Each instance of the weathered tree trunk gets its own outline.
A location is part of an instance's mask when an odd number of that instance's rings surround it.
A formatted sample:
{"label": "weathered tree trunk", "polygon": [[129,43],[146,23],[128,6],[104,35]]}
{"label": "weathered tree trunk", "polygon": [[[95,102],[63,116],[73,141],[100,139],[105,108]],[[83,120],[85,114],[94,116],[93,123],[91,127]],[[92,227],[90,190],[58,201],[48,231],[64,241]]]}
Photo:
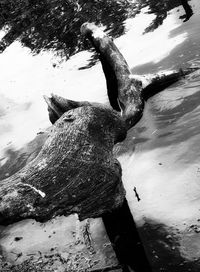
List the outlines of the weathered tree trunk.
{"label": "weathered tree trunk", "polygon": [[62,214],[68,215],[72,213],[79,213],[80,220],[90,217],[99,217],[105,212],[113,209],[122,204],[125,195],[121,178],[121,168],[119,163],[113,156],[112,152],[114,144],[118,139],[123,140],[126,136],[125,124],[117,114],[110,109],[97,107],[85,106],[66,112],[55,124],[43,148],[35,160],[11,177],[2,181],[0,185],[0,224],[7,224],[25,218],[33,218],[43,221],[48,219],[55,215]]}

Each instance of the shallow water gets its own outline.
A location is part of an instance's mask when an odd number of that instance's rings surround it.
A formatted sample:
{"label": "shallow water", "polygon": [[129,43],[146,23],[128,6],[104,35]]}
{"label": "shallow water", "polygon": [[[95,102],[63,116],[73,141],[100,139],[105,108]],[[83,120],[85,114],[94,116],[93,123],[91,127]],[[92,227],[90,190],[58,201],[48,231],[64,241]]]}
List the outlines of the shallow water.
{"label": "shallow water", "polygon": [[[123,170],[123,179],[129,203],[154,271],[180,272],[189,271],[199,271],[200,233],[200,165],[199,159],[200,151],[199,145],[200,135],[199,121],[200,111],[199,103],[200,95],[200,73],[196,72],[148,100],[142,120],[130,131],[124,143],[118,146],[118,154]],[[52,92],[74,99],[107,102],[104,77],[99,64],[88,70],[78,70],[79,67],[86,65],[90,54],[86,52],[80,53],[64,64],[52,69],[52,63],[56,60],[50,55],[46,55],[35,57],[30,56],[27,51],[15,44],[0,58],[6,66],[2,69],[0,110],[1,146],[1,171],[7,162],[15,160],[17,155],[24,162],[15,167],[15,171],[30,159],[30,156],[24,156],[28,149],[20,150],[29,140],[33,139],[39,129],[49,126],[46,110],[41,97],[43,93],[48,94]],[[193,0],[189,2],[193,9],[194,15],[185,23],[178,17],[184,14],[182,6],[176,7],[171,11],[160,27],[153,32],[142,35],[144,30],[154,18],[154,14],[147,14],[147,8],[133,19],[127,19],[127,34],[117,39],[116,43],[127,59],[133,73],[139,74],[152,73],[162,70],[192,66],[200,66],[200,26],[200,4],[198,0]],[[38,147],[29,146],[29,155],[33,152],[39,152]],[[139,203],[135,196],[134,187],[135,187],[141,199]],[[4,171],[1,177],[7,177],[13,173]],[[18,55],[13,59],[17,49]],[[19,71],[15,68],[21,64]]]}
{"label": "shallow water", "polygon": [[[184,35],[184,41],[179,44],[169,52],[171,53],[161,60],[154,60],[149,62],[144,65],[138,65],[132,68],[133,73],[143,74],[151,72],[156,72],[160,70],[166,69],[181,68],[188,67],[188,65],[195,66],[199,66],[200,60],[200,38],[198,34],[199,32],[199,16],[200,4],[197,0],[192,0],[194,1],[189,2],[193,9],[194,15],[186,22],[182,23],[177,27],[171,31],[170,31],[169,35],[169,39],[177,38],[177,35]],[[180,22],[179,15],[184,13],[184,12],[181,6],[174,9],[172,13],[173,14],[174,22]],[[163,43],[160,38],[160,46],[161,50],[167,46],[167,45]]]}
{"label": "shallow water", "polygon": [[[119,152],[119,158],[123,168],[123,178],[130,206],[143,240],[154,271],[199,271],[200,267],[199,261],[200,243],[200,167],[199,159],[200,151],[199,145],[200,137],[200,128],[199,124],[200,118],[200,73],[196,72],[148,100],[142,120],[130,131],[125,143]],[[159,62],[146,64],[133,68],[134,73],[146,73],[150,70],[158,71],[161,67],[165,69],[191,65],[198,66],[200,61],[199,54],[200,44],[199,29],[199,3],[192,0],[192,6],[197,13],[191,19],[174,30],[170,35],[186,32],[186,40],[175,48],[168,57]],[[140,198],[139,203],[135,195],[134,188],[135,186]]]}

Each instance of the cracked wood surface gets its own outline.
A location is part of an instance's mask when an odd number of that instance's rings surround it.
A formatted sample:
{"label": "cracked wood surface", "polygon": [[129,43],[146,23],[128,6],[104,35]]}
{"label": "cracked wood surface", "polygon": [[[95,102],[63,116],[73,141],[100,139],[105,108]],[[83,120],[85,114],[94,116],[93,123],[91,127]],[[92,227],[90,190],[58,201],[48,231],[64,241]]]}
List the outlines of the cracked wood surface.
{"label": "cracked wood surface", "polygon": [[123,140],[126,136],[125,124],[118,114],[111,110],[106,108],[90,107],[85,106],[74,109],[67,112],[55,123],[50,134],[41,151],[36,158],[24,168],[9,178],[1,181],[0,201],[0,223],[5,224],[14,222],[24,218],[34,218],[43,221],[49,219],[53,216],[60,214],[68,215],[72,213],[78,213],[80,218],[97,217],[101,216],[105,211],[109,211],[120,205],[123,202],[125,194],[122,183],[121,176],[121,168],[119,162],[114,157],[112,152],[114,144],[119,138]]}

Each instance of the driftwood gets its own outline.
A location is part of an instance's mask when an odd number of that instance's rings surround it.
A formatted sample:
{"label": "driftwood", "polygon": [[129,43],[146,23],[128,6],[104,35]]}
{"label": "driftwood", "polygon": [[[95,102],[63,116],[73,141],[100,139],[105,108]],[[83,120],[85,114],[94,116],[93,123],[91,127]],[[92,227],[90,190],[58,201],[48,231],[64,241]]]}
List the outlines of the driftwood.
{"label": "driftwood", "polygon": [[77,102],[65,99],[54,95],[50,98],[46,97],[50,120],[54,125],[41,151],[35,159],[14,175],[1,181],[0,186],[0,224],[8,224],[26,218],[34,218],[43,222],[57,215],[67,215],[77,212],[81,220],[90,217],[98,217],[122,204],[125,196],[121,178],[121,168],[119,162],[114,157],[112,152],[114,144],[125,139],[127,130],[140,120],[143,112],[145,97],[149,89],[153,93],[158,92],[192,70],[180,71],[166,75],[156,75],[152,77],[144,77],[132,76],[125,60],[111,39],[107,36],[93,24],[83,24],[81,31],[93,44],[99,55],[106,78],[109,98],[112,109],[101,104],[85,102]]}
{"label": "driftwood", "polygon": [[35,160],[11,177],[2,181],[0,195],[1,200],[0,205],[0,224],[10,223],[25,218],[34,218],[41,221],[47,220],[53,216],[60,214],[68,215],[72,213],[78,213],[81,219],[100,216],[104,212],[113,209],[122,204],[125,195],[121,179],[121,168],[119,162],[113,157],[112,150],[115,142],[119,139],[124,139],[126,135],[126,131],[124,123],[115,112],[109,109],[89,106],[85,106],[67,112],[56,122],[43,148]]}

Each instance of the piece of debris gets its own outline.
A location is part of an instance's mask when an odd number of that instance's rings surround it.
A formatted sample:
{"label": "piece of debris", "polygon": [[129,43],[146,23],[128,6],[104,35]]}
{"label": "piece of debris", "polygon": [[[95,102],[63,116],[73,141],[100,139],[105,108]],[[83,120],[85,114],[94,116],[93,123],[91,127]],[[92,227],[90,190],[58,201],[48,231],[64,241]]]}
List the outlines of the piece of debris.
{"label": "piece of debris", "polygon": [[200,233],[200,226],[198,225],[192,225],[189,227],[189,231],[191,231],[191,230],[197,233]]}
{"label": "piece of debris", "polygon": [[14,241],[19,241],[23,239],[23,237],[16,237],[15,236]]}
{"label": "piece of debris", "polygon": [[137,190],[135,186],[134,189],[133,189],[135,193],[135,195],[138,201],[138,202],[142,199],[139,197],[139,193],[138,195]]}

